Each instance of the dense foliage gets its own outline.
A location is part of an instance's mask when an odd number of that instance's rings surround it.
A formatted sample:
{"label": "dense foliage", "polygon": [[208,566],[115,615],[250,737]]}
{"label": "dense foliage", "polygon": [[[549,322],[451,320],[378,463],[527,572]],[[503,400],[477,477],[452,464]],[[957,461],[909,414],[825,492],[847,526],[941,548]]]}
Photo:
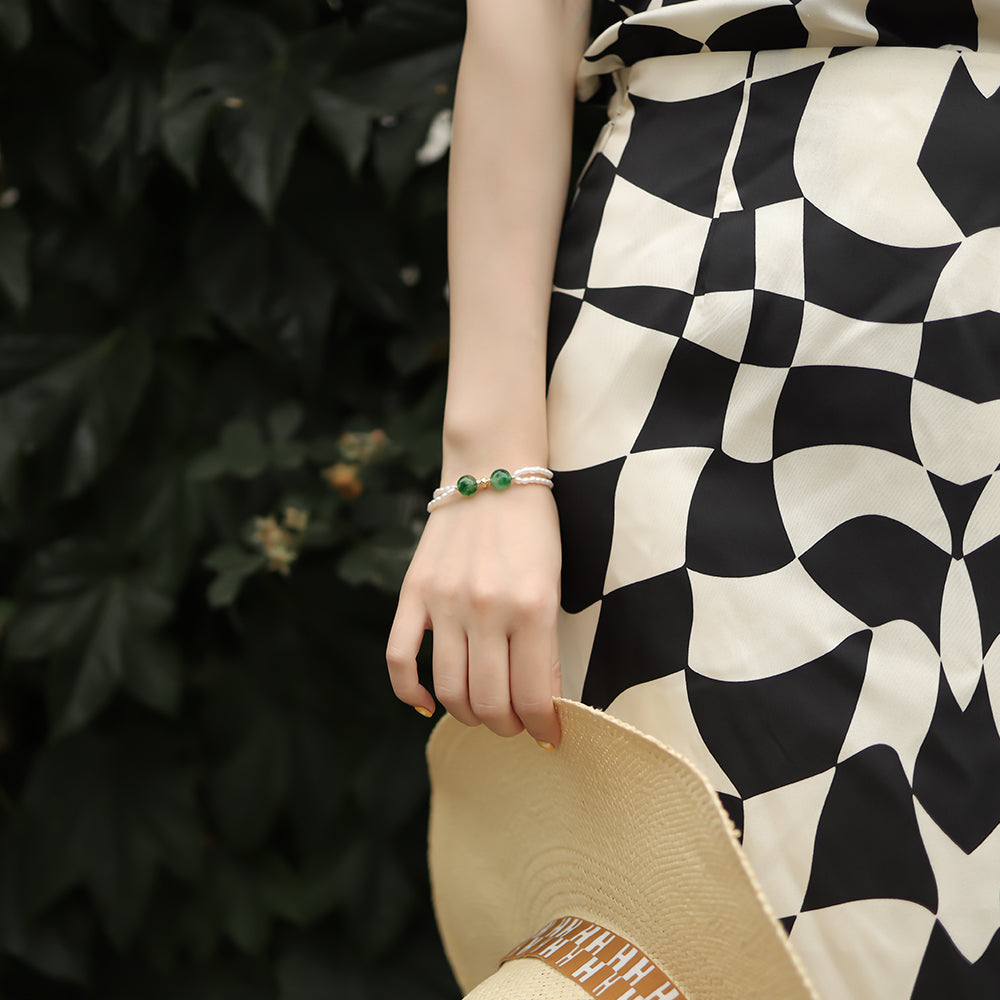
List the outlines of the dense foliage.
{"label": "dense foliage", "polygon": [[424,857],[426,722],[392,701],[384,675],[384,645],[399,581],[423,521],[423,506],[436,481],[447,330],[444,219],[448,117],[464,23],[464,0],[3,0],[0,4],[0,766],[0,995],[6,1000],[68,998],[175,1000],[355,1000],[403,995],[418,1000],[455,996],[429,913]]}

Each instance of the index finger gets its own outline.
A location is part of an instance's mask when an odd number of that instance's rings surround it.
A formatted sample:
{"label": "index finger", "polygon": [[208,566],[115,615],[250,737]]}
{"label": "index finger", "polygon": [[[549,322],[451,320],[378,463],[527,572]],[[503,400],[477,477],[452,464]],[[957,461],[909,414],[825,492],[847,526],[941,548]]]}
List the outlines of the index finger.
{"label": "index finger", "polygon": [[410,598],[403,593],[400,598],[387,643],[386,658],[391,683],[395,696],[426,717],[433,715],[436,705],[433,696],[419,681],[416,658],[423,640],[424,634],[431,624],[427,611],[421,602]]}

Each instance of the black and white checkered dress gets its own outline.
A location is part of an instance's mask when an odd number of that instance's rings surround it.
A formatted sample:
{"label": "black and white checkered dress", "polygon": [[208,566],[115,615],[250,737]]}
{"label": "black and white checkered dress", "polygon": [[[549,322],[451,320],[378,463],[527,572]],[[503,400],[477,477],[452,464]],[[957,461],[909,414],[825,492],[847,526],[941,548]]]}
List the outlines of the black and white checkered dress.
{"label": "black and white checkered dress", "polygon": [[564,223],[551,311],[549,388],[550,452],[564,541],[560,645],[568,695],[605,708],[686,753],[709,776],[743,832],[746,850],[824,1000],[996,1000],[1000,995],[1000,164],[1000,0],[638,0],[590,46],[581,66],[579,96],[596,101],[610,91],[609,115]]}

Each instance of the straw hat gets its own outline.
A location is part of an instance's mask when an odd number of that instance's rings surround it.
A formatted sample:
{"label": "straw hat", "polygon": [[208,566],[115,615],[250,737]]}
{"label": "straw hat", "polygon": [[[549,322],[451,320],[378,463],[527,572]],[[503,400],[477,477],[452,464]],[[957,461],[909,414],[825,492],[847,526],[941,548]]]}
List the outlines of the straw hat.
{"label": "straw hat", "polygon": [[817,998],[752,873],[727,814],[705,778],[681,755],[613,717],[574,702],[558,701],[563,738],[556,752],[544,753],[527,734],[503,740],[482,727],[468,728],[447,716],[437,725],[427,746],[432,786],[429,857],[435,908],[444,946],[461,988],[475,1000],[798,1000]]}

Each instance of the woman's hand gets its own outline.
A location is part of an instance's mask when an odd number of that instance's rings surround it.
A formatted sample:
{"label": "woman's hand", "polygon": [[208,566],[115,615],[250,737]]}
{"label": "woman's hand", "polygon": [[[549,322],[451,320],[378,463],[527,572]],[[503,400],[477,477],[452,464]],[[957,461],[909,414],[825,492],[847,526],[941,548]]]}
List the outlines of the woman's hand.
{"label": "woman's hand", "polygon": [[560,542],[556,509],[551,490],[542,485],[517,486],[501,494],[488,489],[471,498],[453,498],[431,514],[403,583],[387,649],[389,673],[396,696],[428,716],[435,708],[434,698],[418,680],[416,657],[426,628],[433,631],[433,687],[438,700],[454,717],[469,725],[485,724],[498,735],[513,736],[525,729],[543,745],[558,745],[560,733],[553,698],[560,694],[559,656],[556,635],[556,618],[559,602]]}

